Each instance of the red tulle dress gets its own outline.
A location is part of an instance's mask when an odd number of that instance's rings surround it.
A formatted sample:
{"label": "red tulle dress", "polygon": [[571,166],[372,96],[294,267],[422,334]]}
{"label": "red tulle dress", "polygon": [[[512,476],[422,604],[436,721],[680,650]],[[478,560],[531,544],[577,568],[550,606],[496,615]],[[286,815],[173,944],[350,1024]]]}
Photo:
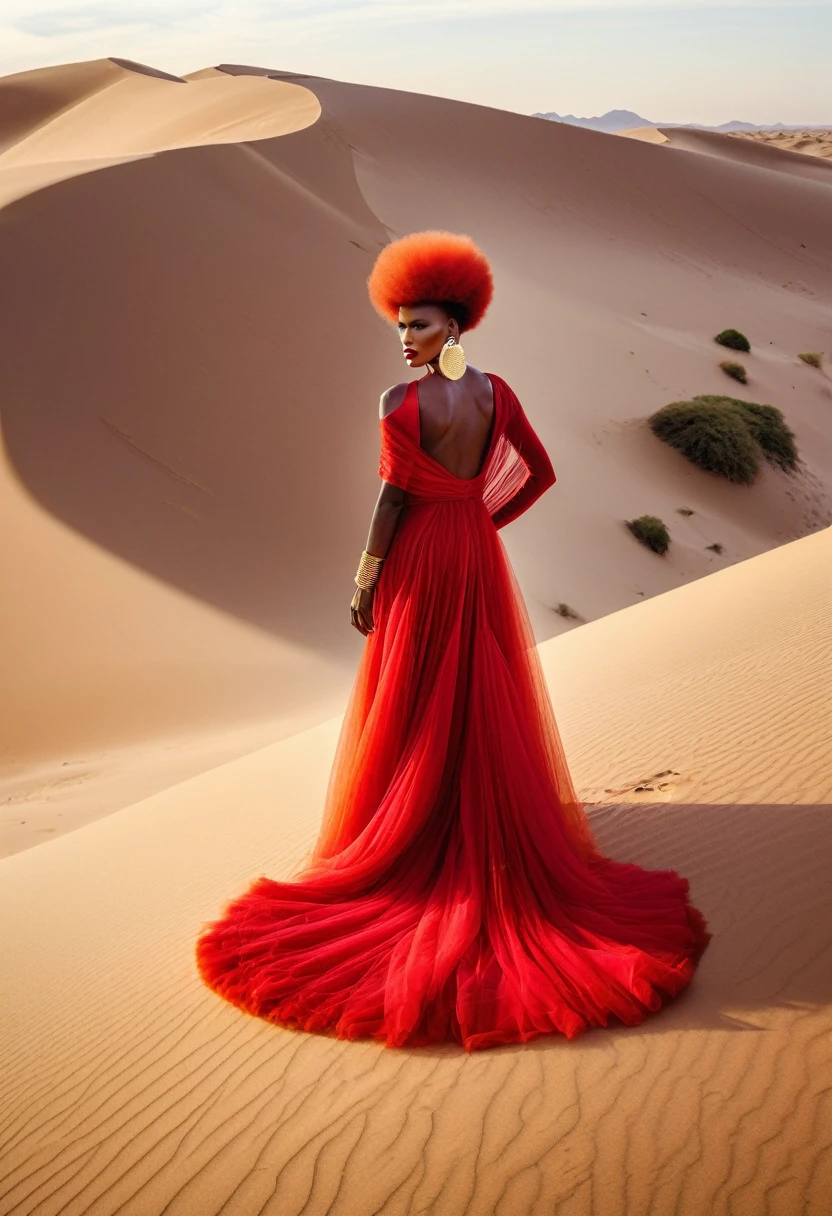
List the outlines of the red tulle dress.
{"label": "red tulle dress", "polygon": [[280,1025],[349,1039],[374,1038],[393,1048],[457,1040],[468,1052],[554,1033],[573,1039],[590,1027],[640,1023],[688,984],[711,936],[702,915],[689,901],[689,881],[672,870],[649,870],[602,856],[571,781],[528,616],[498,530],[525,510],[556,478],[548,457],[509,384],[491,373],[495,412],[480,474],[461,480],[421,449],[417,380],[394,413],[381,420],[380,477],[406,490],[408,501],[375,589],[374,630],[367,638],[338,740],[318,842],[288,880],[260,877],[200,931],[195,954],[204,983],[238,1008]]}

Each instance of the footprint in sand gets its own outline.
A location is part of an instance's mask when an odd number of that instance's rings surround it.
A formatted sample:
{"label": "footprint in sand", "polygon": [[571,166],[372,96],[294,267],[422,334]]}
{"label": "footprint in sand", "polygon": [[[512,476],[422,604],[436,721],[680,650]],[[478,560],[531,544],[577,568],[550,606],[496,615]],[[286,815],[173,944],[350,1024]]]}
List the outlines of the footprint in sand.
{"label": "footprint in sand", "polygon": [[[644,777],[622,787],[604,789],[603,794],[616,798],[626,796],[628,801],[661,802],[679,801],[682,791],[690,788],[693,779],[684,776],[675,770],[668,769]],[[599,799],[599,801],[606,801],[609,799]]]}

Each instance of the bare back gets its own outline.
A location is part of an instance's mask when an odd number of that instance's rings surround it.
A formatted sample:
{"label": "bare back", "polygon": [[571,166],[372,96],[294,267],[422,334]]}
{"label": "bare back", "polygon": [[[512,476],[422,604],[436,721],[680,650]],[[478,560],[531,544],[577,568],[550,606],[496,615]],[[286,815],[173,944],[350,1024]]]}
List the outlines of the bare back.
{"label": "bare back", "polygon": [[[471,479],[478,475],[489,446],[495,413],[495,405],[492,385],[487,375],[469,364],[460,381],[451,381],[435,373],[430,373],[416,381],[420,431],[420,445],[427,454],[458,478]],[[409,382],[403,382],[386,391],[382,398],[382,416],[389,416],[403,403]]]}

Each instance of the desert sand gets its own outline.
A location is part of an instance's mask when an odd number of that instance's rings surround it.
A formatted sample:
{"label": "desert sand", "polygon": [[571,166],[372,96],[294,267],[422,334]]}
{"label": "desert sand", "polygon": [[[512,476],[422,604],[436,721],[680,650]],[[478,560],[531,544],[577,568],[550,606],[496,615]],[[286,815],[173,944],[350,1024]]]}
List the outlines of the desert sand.
{"label": "desert sand", "polygon": [[[680,127],[647,126],[620,130],[615,134],[673,148],[703,153],[770,169],[804,176],[823,183],[828,181],[828,173],[832,172],[832,129],[806,129],[801,131],[773,130],[717,132]],[[733,146],[738,140],[743,141],[743,146]],[[791,153],[799,153],[797,160]]]}
{"label": "desert sand", "polygon": [[747,139],[783,150],[793,151],[822,158],[832,159],[832,128],[805,128],[801,130],[782,130],[777,128],[770,130],[728,132],[729,137],[736,139]]}
{"label": "desert sand", "polygon": [[[178,78],[118,59],[0,78],[0,257],[4,359],[2,495],[4,712],[0,815],[4,953],[0,1213],[462,1213],[714,1213],[819,1216],[832,1185],[832,900],[830,614],[832,603],[832,265],[830,169],[823,158],[725,137],[659,146],[470,104],[285,72],[225,65]],[[467,1055],[454,1045],[407,1052],[295,1033],[243,1016],[201,985],[192,958],[198,928],[260,873],[280,878],[314,841],[337,730],[364,639],[348,625],[352,580],[377,492],[378,393],[408,376],[395,335],[369,308],[364,284],[377,252],[392,237],[430,226],[470,232],[492,258],[497,291],[486,321],[464,341],[468,360],[509,380],[553,458],[558,484],[502,535],[528,603],[570,764],[602,845],[612,856],[685,874],[715,936],[690,989],[643,1025]],[[709,391],[777,405],[794,432],[802,463],[792,475],[765,466],[753,487],[734,486],[697,469],[653,436],[644,421],[659,405]],[[714,334],[731,325],[750,336],[747,386],[726,378]],[[672,546],[662,558],[638,545],[623,521],[647,511],[669,524]],[[824,351],[820,369],[797,355]]]}

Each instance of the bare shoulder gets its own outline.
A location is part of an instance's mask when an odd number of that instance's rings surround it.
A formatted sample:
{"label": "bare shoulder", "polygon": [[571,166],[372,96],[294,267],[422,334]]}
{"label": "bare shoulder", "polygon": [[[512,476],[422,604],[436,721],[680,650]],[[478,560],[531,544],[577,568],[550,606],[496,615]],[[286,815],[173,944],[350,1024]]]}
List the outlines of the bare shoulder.
{"label": "bare shoulder", "polygon": [[486,399],[490,400],[492,395],[492,382],[489,374],[469,364],[467,369],[476,376],[477,386]]}
{"label": "bare shoulder", "polygon": [[383,418],[388,416],[392,413],[403,403],[408,387],[409,382],[402,382],[387,389],[381,394],[379,406],[379,417]]}
{"label": "bare shoulder", "polygon": [[494,399],[494,379],[498,378],[477,368],[470,364],[468,364],[467,372],[473,374],[475,378],[475,394],[484,408],[489,409]]}

